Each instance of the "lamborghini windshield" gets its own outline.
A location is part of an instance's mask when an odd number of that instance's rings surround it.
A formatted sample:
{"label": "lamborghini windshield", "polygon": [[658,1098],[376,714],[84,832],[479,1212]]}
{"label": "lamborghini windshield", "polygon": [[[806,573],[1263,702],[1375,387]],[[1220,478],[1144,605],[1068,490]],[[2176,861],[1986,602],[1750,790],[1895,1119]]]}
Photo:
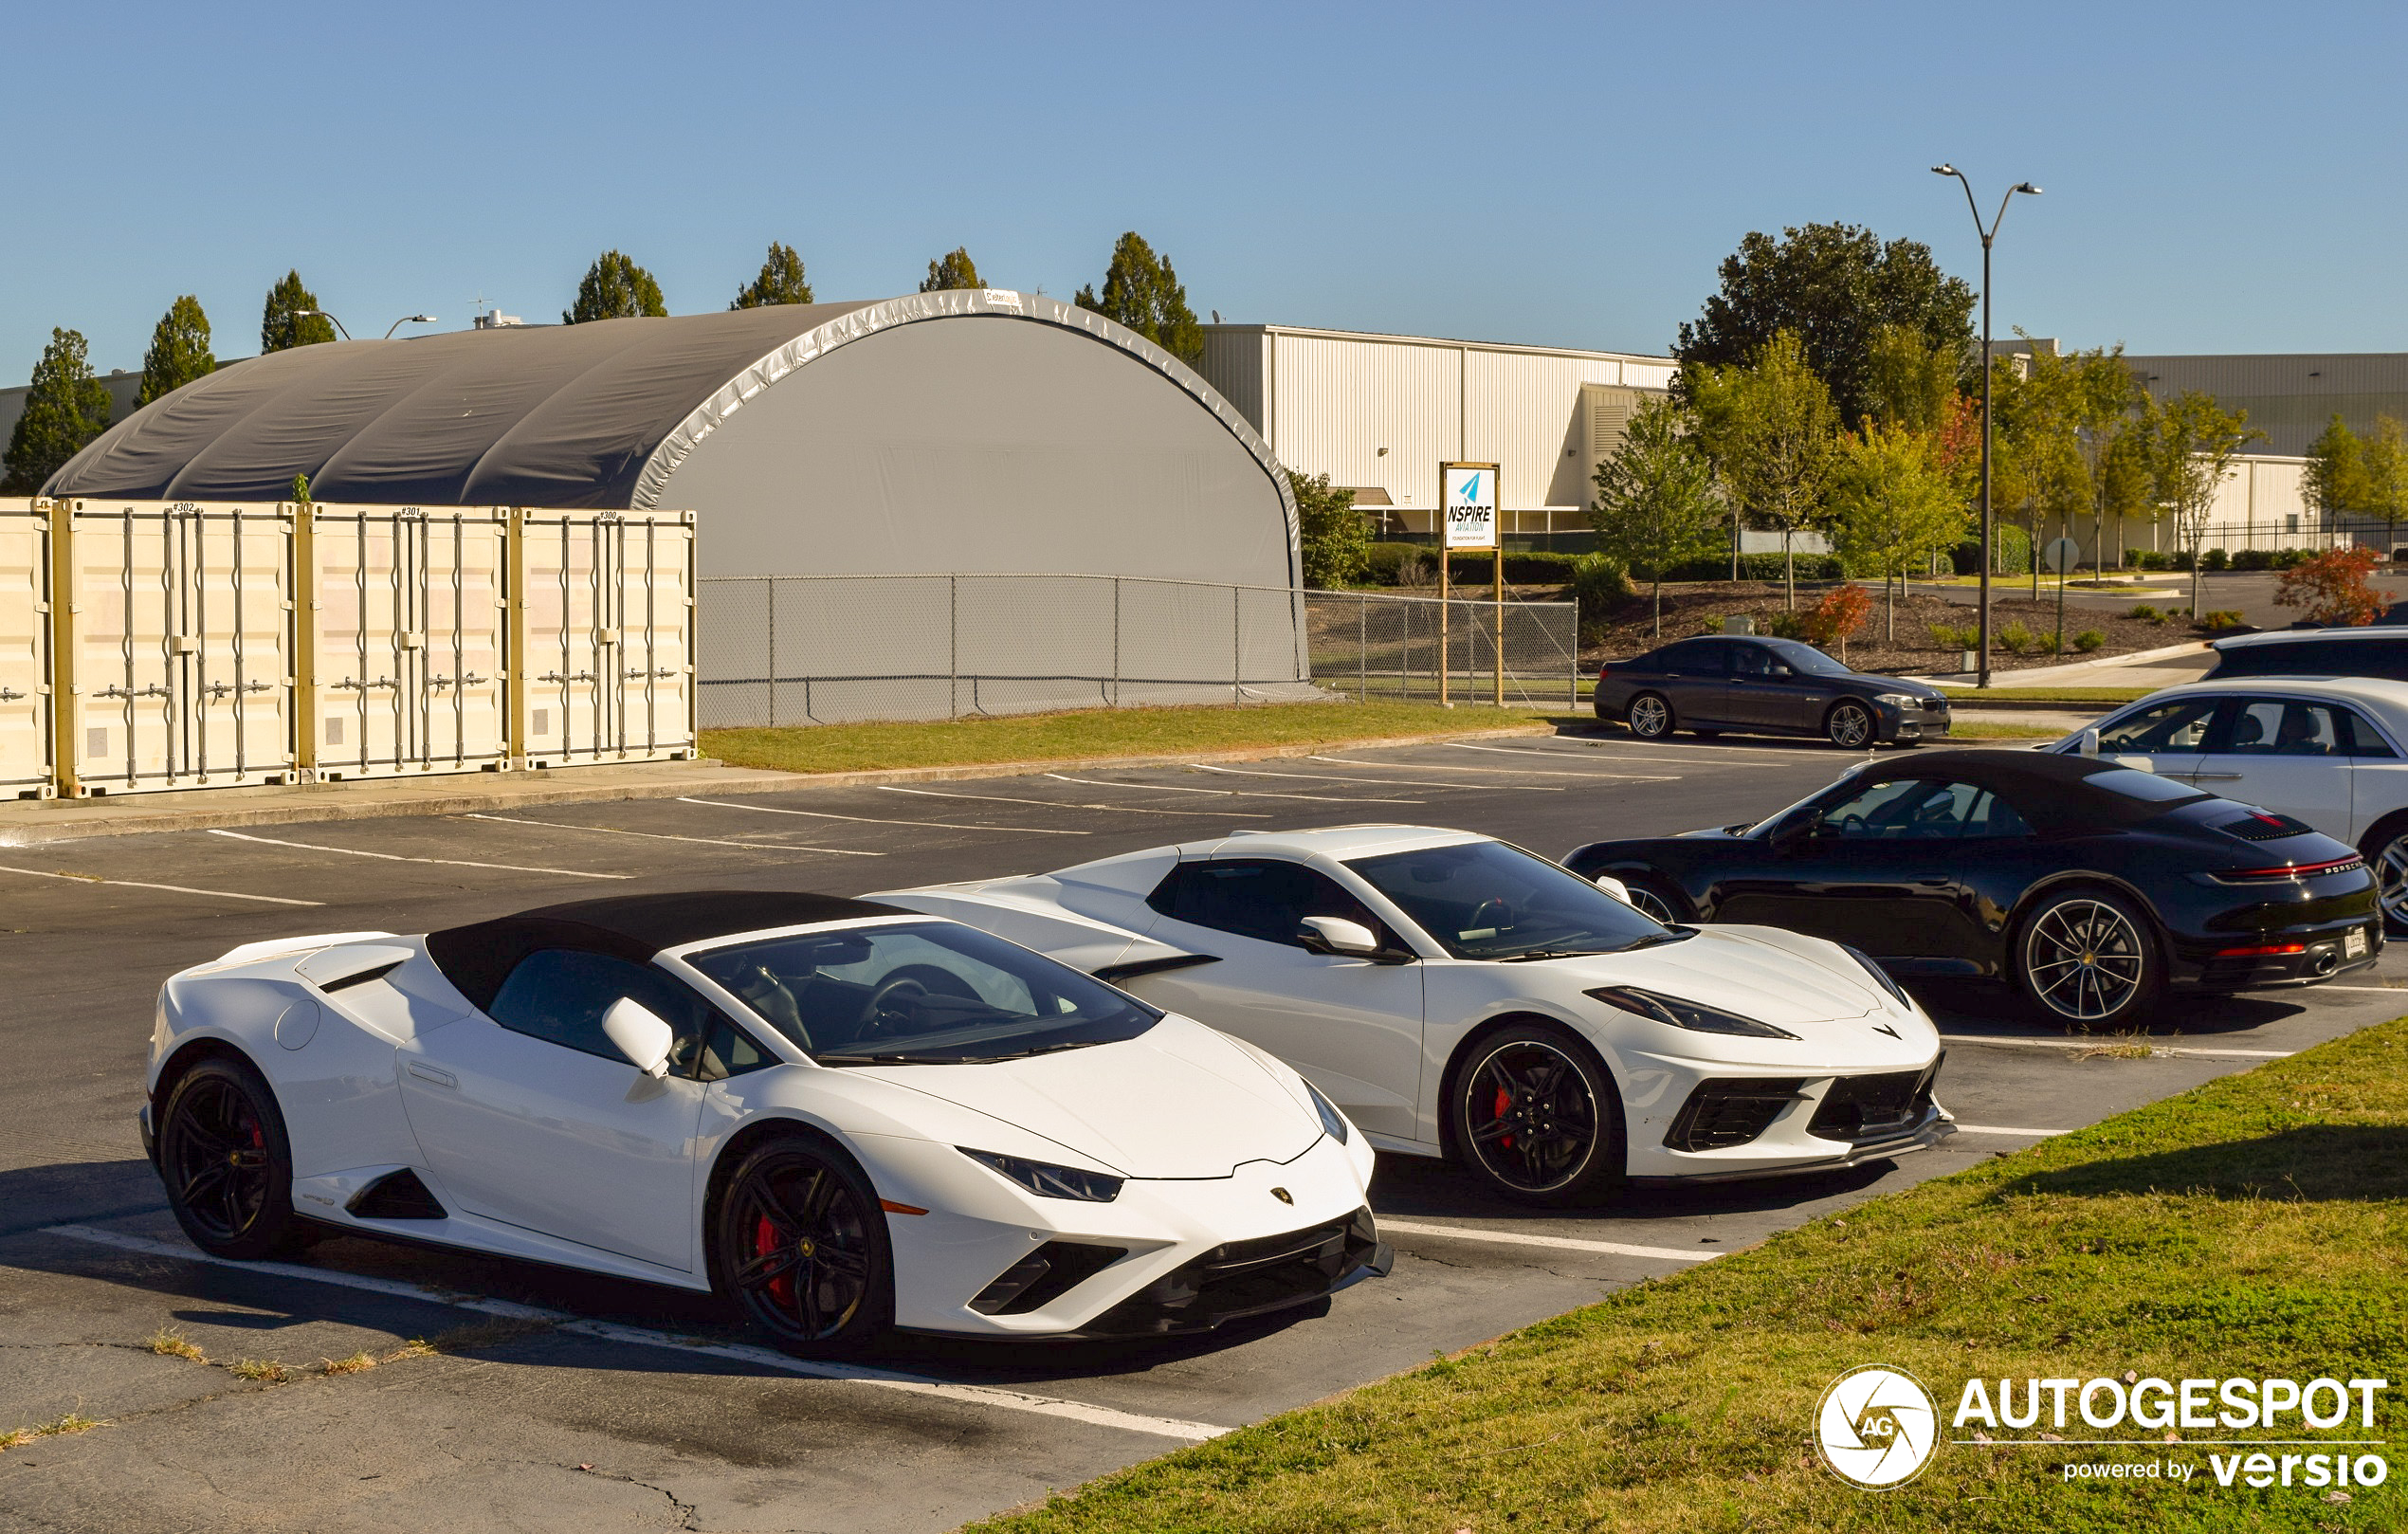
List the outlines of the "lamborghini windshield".
{"label": "lamborghini windshield", "polygon": [[1153,1026],[1162,1014],[1078,971],[981,931],[950,922],[915,922],[832,932],[821,931],[744,941],[684,956],[687,962],[746,1002],[760,1017],[823,1065],[947,1064],[1001,1060],[1134,1038]]}
{"label": "lamborghini windshield", "polygon": [[1683,934],[1662,925],[1559,866],[1497,841],[1477,841],[1369,857],[1346,865],[1399,907],[1453,958],[1482,959],[1536,959],[1618,951],[1674,940]]}

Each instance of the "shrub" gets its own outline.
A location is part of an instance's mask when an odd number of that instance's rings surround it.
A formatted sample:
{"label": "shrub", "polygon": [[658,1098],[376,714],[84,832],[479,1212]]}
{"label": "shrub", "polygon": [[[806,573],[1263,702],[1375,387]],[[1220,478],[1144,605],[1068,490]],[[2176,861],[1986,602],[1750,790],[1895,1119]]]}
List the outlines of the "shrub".
{"label": "shrub", "polygon": [[1941,650],[1953,652],[1976,648],[1979,643],[1979,632],[1978,625],[1957,626],[1943,624],[1929,625],[1928,631],[1935,647]]}
{"label": "shrub", "polygon": [[1829,591],[1804,619],[1802,627],[1809,642],[1827,650],[1835,643],[1844,654],[1848,640],[1861,628],[1871,608],[1871,595],[1865,588],[1852,582]]}
{"label": "shrub", "polygon": [[[1731,578],[1731,562],[1728,553],[1687,560],[1665,571],[1667,581],[1725,581]],[[1740,564],[1741,580],[1779,582],[1784,578],[1783,558],[1778,553],[1742,555]],[[1836,556],[1798,554],[1796,560],[1796,575],[1799,580],[1824,580],[1844,578],[1845,573],[1842,562]]]}
{"label": "shrub", "polygon": [[[1996,521],[1993,527],[1993,575],[2029,573],[2033,557],[2031,538],[2023,529],[2002,521]],[[1957,545],[1949,554],[1955,573],[1961,576],[1979,574],[1979,539],[1970,539]]]}
{"label": "shrub", "polygon": [[1775,611],[1763,626],[1762,630],[1775,637],[1803,640],[1807,638],[1807,614],[1786,611]]}
{"label": "shrub", "polygon": [[2163,623],[2164,615],[2154,604],[2141,603],[2134,606],[2127,614],[2131,619],[2152,623]]}
{"label": "shrub", "polygon": [[2202,570],[2209,572],[2221,572],[2227,569],[2229,563],[2227,551],[2221,548],[2213,548],[2204,551],[2202,561]]}
{"label": "shrub", "polygon": [[2276,550],[2244,549],[2234,554],[2232,557],[2232,568],[2237,571],[2267,571],[2275,568]]}
{"label": "shrub", "polygon": [[2020,656],[2032,652],[2038,646],[2038,636],[2019,620],[2016,620],[1997,630],[1997,638],[2000,647],[2012,654]]}
{"label": "shrub", "polygon": [[2158,551],[2135,551],[2134,561],[2138,568],[2149,571],[2162,571],[2169,568],[2167,555]]}
{"label": "shrub", "polygon": [[[1620,563],[1608,557],[1595,554],[1579,557],[1572,563],[1570,593],[1578,604],[1579,635],[1582,643],[1593,643],[1602,636],[1613,612],[1634,596],[1633,586]],[[1510,558],[1507,567],[1509,573],[1513,567]]]}
{"label": "shrub", "polygon": [[2096,630],[2086,630],[2076,635],[2073,642],[2076,649],[2083,653],[2091,653],[2103,648],[2107,642],[2105,633]]}
{"label": "shrub", "polygon": [[1418,589],[1434,587],[1437,577],[1434,563],[1419,551],[1414,551],[1413,555],[1397,565],[1396,571],[1396,582],[1398,587],[1406,589]]}
{"label": "shrub", "polygon": [[1362,552],[1365,578],[1377,584],[1398,585],[1398,572],[1407,561],[1421,559],[1426,564],[1422,550],[1414,544],[1395,542],[1377,542],[1366,545]]}
{"label": "shrub", "polygon": [[2300,610],[2304,620],[2329,626],[2362,626],[2373,623],[2384,612],[2389,598],[2365,585],[2379,561],[2376,552],[2363,546],[2336,550],[2304,561],[2285,573],[2277,586],[2276,604]]}
{"label": "shrub", "polygon": [[2202,627],[2213,632],[2222,632],[2248,627],[2241,612],[2235,610],[2211,610],[2200,620]]}

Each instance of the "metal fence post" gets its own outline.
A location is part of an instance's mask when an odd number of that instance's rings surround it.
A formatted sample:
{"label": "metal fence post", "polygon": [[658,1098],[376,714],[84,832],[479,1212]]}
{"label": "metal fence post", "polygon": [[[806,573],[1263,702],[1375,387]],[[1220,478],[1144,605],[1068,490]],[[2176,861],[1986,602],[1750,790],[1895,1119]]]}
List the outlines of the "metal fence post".
{"label": "metal fence post", "polygon": [[1242,623],[1240,608],[1243,589],[1234,585],[1231,587],[1232,598],[1232,707],[1242,707]]}
{"label": "metal fence post", "polygon": [[1111,703],[1114,707],[1120,706],[1121,666],[1122,580],[1114,576],[1111,581],[1113,604],[1112,635],[1112,671]]}
{"label": "metal fence post", "polygon": [[948,719],[958,717],[958,575],[948,575],[949,655],[948,688]]}
{"label": "metal fence post", "polygon": [[768,721],[771,726],[778,724],[777,703],[778,670],[777,616],[778,581],[773,576],[764,576],[763,580],[767,590],[767,620],[768,650],[767,661]]}
{"label": "metal fence post", "polygon": [[1367,622],[1368,603],[1367,598],[1358,595],[1359,627],[1359,702],[1367,702],[1368,649],[1367,635]]}

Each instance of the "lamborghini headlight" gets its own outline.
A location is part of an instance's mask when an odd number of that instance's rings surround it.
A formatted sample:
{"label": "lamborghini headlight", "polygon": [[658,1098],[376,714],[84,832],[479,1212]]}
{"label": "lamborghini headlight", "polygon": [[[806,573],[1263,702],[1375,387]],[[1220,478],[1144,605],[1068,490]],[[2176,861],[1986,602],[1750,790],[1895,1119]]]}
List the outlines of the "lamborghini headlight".
{"label": "lamborghini headlight", "polygon": [[1713,1033],[1796,1040],[1800,1036],[1766,1023],[1694,1002],[1633,987],[1599,987],[1583,993],[1591,997],[1649,1019],[1690,1031]]}
{"label": "lamborghini headlight", "polygon": [[1094,1202],[1113,1202],[1125,1179],[1108,1175],[965,1147],[957,1147],[962,1154],[1038,1196]]}
{"label": "lamborghini headlight", "polygon": [[1322,1126],[1328,1135],[1341,1144],[1348,1142],[1349,1131],[1345,1119],[1329,1100],[1308,1081],[1300,1077],[1319,1115]]}

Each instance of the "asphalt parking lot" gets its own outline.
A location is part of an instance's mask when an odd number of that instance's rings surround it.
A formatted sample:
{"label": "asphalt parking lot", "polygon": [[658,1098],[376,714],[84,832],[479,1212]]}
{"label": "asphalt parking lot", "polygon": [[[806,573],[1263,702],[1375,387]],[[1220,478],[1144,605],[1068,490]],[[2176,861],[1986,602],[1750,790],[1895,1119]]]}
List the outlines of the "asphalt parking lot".
{"label": "asphalt parking lot", "polygon": [[[687,886],[805,888],[833,893],[1028,871],[1230,830],[1385,820],[1466,826],[1559,855],[1579,841],[1752,819],[1827,783],[1849,759],[1822,744],[1641,742],[1615,734],[1367,750],[1227,764],[536,808],[494,813],[98,838],[0,850],[0,1038],[12,1067],[0,1076],[0,1432],[76,1414],[106,1424],[0,1453],[0,1526],[34,1529],[942,1529],[1744,1247],[1781,1228],[2406,1012],[2407,959],[2319,989],[2185,1004],[2152,1022],[2157,1049],[2142,1059],[2080,1050],[2026,1021],[2003,994],[1974,988],[1923,994],[1951,1048],[1939,1093],[1963,1131],[1938,1150],[1833,1177],[1636,1195],[1593,1214],[1540,1215],[1495,1203],[1439,1165],[1390,1159],[1373,1193],[1397,1268],[1308,1311],[1179,1343],[994,1347],[905,1339],[861,1367],[805,1365],[768,1351],[695,1298],[532,1268],[340,1238],[283,1268],[204,1261],[176,1232],[133,1128],[154,993],[165,975],[247,940],[322,930],[421,931],[585,895]],[[182,1333],[210,1363],[151,1350],[162,1328]]]}

